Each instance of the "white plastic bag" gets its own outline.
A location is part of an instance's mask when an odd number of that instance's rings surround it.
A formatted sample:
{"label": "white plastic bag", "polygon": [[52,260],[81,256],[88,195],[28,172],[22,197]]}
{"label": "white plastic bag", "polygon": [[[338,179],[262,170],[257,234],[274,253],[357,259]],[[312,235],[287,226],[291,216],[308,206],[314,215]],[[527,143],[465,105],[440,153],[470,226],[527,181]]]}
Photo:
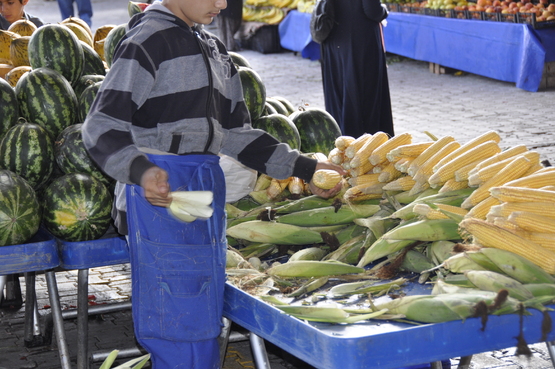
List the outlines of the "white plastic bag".
{"label": "white plastic bag", "polygon": [[224,173],[226,182],[226,202],[230,203],[238,200],[249,194],[254,188],[258,172],[243,165],[231,157],[224,155],[220,155],[220,165]]}

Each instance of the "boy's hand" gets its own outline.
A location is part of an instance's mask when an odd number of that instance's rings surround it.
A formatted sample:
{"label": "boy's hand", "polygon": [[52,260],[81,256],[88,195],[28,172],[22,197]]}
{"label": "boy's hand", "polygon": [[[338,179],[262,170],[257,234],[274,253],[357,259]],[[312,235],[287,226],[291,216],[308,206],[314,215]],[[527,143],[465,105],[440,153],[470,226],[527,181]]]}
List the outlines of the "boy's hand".
{"label": "boy's hand", "polygon": [[171,202],[171,197],[168,196],[170,189],[168,181],[168,175],[166,171],[158,167],[152,167],[143,173],[140,184],[144,191],[145,198],[153,205],[156,206],[167,207]]}
{"label": "boy's hand", "polygon": [[[330,198],[338,194],[341,190],[343,185],[342,181],[337,184],[334,188],[327,190],[317,187],[312,180],[309,184],[309,188],[312,193],[318,196],[325,198]],[[343,176],[347,174],[347,171],[340,166],[326,161],[319,161],[316,166],[315,171],[323,169],[330,169],[336,171]]]}

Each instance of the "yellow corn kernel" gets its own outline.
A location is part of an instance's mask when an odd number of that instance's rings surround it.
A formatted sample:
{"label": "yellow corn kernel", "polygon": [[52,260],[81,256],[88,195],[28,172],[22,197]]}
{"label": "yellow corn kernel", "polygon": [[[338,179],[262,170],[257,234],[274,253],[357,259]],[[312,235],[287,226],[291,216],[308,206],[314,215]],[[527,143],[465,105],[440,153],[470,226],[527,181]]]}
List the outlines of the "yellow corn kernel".
{"label": "yellow corn kernel", "polygon": [[324,189],[332,189],[341,181],[343,177],[337,172],[333,170],[326,169],[322,169],[314,172],[312,179],[313,184],[318,187]]}
{"label": "yellow corn kernel", "polygon": [[507,159],[524,153],[528,150],[525,145],[517,145],[502,151],[499,153],[487,159],[486,159],[476,166],[475,170],[479,170],[485,167],[490,165]]}
{"label": "yellow corn kernel", "polygon": [[406,158],[402,158],[395,162],[395,168],[401,172],[403,173],[407,173],[409,168],[411,164],[415,159],[414,157],[408,157]]}
{"label": "yellow corn kernel", "polygon": [[550,274],[555,274],[555,252],[550,251],[531,241],[519,236],[512,232],[480,219],[471,218],[467,218],[460,223],[461,228],[465,230],[471,234],[480,245],[487,247],[492,247],[506,250],[514,253],[529,260],[543,269]]}
{"label": "yellow corn kernel", "polygon": [[472,169],[476,167],[476,165],[482,161],[483,160],[478,160],[470,163],[455,171],[454,175],[454,179],[457,181],[467,181],[469,177],[469,174]]}
{"label": "yellow corn kernel", "polygon": [[371,173],[374,166],[368,161],[366,162],[360,166],[355,168],[350,168],[350,165],[349,167],[349,171],[352,177],[353,176],[357,176],[367,174],[367,173]]}
{"label": "yellow corn kernel", "polygon": [[328,159],[326,155],[320,152],[314,152],[316,153],[312,153],[311,155],[313,159],[324,162],[328,161]]}
{"label": "yellow corn kernel", "polygon": [[467,208],[471,208],[481,201],[490,196],[489,189],[496,186],[501,186],[514,179],[519,178],[527,171],[530,166],[530,161],[523,156],[517,156],[506,166],[493,177],[480,186],[466,198],[460,207]]}
{"label": "yellow corn kernel", "polygon": [[433,173],[433,168],[441,159],[460,148],[460,144],[456,141],[451,141],[442,147],[431,157],[426,161],[419,166],[418,169],[414,175],[412,175],[414,179],[418,181],[418,180],[426,178],[426,181]]}
{"label": "yellow corn kernel", "polygon": [[430,185],[445,183],[448,179],[453,178],[455,171],[472,162],[475,161],[484,159],[499,152],[500,150],[498,143],[492,140],[485,142],[465,151],[459,155],[455,156],[450,160],[445,162],[441,165],[441,160],[434,168],[434,172],[429,179]]}
{"label": "yellow corn kernel", "polygon": [[481,201],[469,210],[466,216],[475,218],[480,219],[486,219],[487,216],[492,206],[500,205],[500,200],[490,196],[485,199]]}
{"label": "yellow corn kernel", "polygon": [[535,173],[539,173],[555,171],[555,167],[551,166],[547,166],[549,167],[541,167],[543,168],[539,170]]}
{"label": "yellow corn kernel", "polygon": [[540,188],[540,189],[550,191],[555,191],[555,186],[551,185],[552,186],[545,186]]}
{"label": "yellow corn kernel", "polygon": [[405,191],[410,190],[414,186],[415,182],[410,176],[402,176],[393,181],[390,182],[384,185],[382,189],[384,190],[391,191]]}
{"label": "yellow corn kernel", "polygon": [[408,144],[412,143],[412,135],[409,133],[404,133],[392,137],[374,150],[370,156],[369,160],[373,165],[377,165],[387,160],[386,156],[390,151],[399,146]]}
{"label": "yellow corn kernel", "polygon": [[287,187],[292,177],[283,180],[279,180],[274,178],[273,177],[269,186],[266,190],[269,199],[274,199],[278,197]]}
{"label": "yellow corn kernel", "polygon": [[424,163],[434,155],[446,145],[451,142],[453,142],[456,140],[451,136],[444,136],[436,141],[419,155],[418,156],[409,167],[407,173],[412,176],[414,176],[421,165]]}
{"label": "yellow corn kernel", "polygon": [[301,179],[297,177],[291,177],[291,179],[288,184],[287,187],[292,195],[297,195],[299,196],[303,194],[304,190],[304,181]]}
{"label": "yellow corn kernel", "polygon": [[430,186],[427,180],[427,179],[423,180],[415,180],[415,182],[412,188],[410,189],[409,194],[411,196],[421,193],[430,188]]}
{"label": "yellow corn kernel", "polygon": [[399,146],[393,149],[386,154],[386,157],[388,161],[392,162],[402,158],[415,157],[419,156],[422,152],[433,144],[433,142],[424,142],[420,143],[413,143]]}
{"label": "yellow corn kernel", "polygon": [[335,147],[342,151],[346,151],[345,150],[353,141],[355,141],[355,138],[351,136],[343,136],[343,135],[336,138],[335,143]]}
{"label": "yellow corn kernel", "polygon": [[468,142],[463,145],[461,145],[459,149],[451,153],[445,157],[438,163],[434,169],[434,171],[441,166],[446,163],[463,154],[468,151],[473,149],[477,146],[489,141],[494,141],[497,143],[499,143],[501,139],[498,133],[494,131],[489,131],[480,135]]}
{"label": "yellow corn kernel", "polygon": [[522,232],[518,234],[522,237],[526,239],[536,243],[549,250],[555,252],[555,233],[539,232]]}
{"label": "yellow corn kernel", "polygon": [[388,141],[389,137],[386,133],[382,132],[376,132],[371,138],[367,139],[364,143],[352,158],[350,163],[352,168],[358,167],[368,162],[370,156],[377,147],[384,143]]}
{"label": "yellow corn kernel", "polygon": [[370,174],[365,174],[358,176],[349,178],[348,181],[349,185],[353,187],[359,185],[365,185],[376,184],[380,181],[378,181],[379,173],[368,173]]}
{"label": "yellow corn kernel", "polygon": [[552,218],[530,212],[517,211],[510,214],[508,218],[509,221],[514,223],[524,230],[532,232],[544,232],[555,233],[555,218]]}
{"label": "yellow corn kernel", "polygon": [[359,150],[364,144],[366,141],[372,137],[372,135],[368,133],[364,133],[353,141],[352,141],[350,145],[345,148],[345,154],[348,159],[352,159]]}
{"label": "yellow corn kernel", "polygon": [[527,233],[527,232],[512,222],[508,221],[508,219],[507,218],[499,217],[495,217],[494,221],[493,219],[493,224],[507,230],[524,237],[524,234]]}
{"label": "yellow corn kernel", "polygon": [[[535,163],[539,163],[540,156],[538,152],[534,151],[529,151],[524,154],[513,156],[501,161],[496,162],[490,165],[483,167],[477,171],[471,171],[468,179],[471,186],[478,186],[490,179],[494,176],[517,157],[524,157],[531,161],[531,168]],[[526,173],[522,174],[526,176]]]}
{"label": "yellow corn kernel", "polygon": [[344,200],[348,203],[350,202],[381,198],[383,195],[383,191],[382,189],[385,183],[379,183],[372,185],[358,185],[350,188],[346,190],[344,196]]}
{"label": "yellow corn kernel", "polygon": [[468,211],[459,207],[451,205],[445,204],[434,204],[439,209],[434,209],[430,206],[426,204],[415,204],[413,210],[416,213],[424,216],[428,219],[449,219],[449,216],[444,212],[447,212],[462,216],[463,218],[468,212]]}
{"label": "yellow corn kernel", "polygon": [[490,209],[490,214],[493,216],[505,217],[506,219],[512,212],[529,212],[548,217],[555,218],[555,206],[550,206],[540,202],[508,202],[495,206]]}
{"label": "yellow corn kernel", "polygon": [[438,193],[442,193],[461,189],[468,188],[468,181],[457,181],[453,178],[451,178],[444,183],[439,190]]}
{"label": "yellow corn kernel", "polygon": [[342,164],[345,158],[344,151],[338,149],[338,148],[334,148],[329,152],[328,156],[328,160],[332,163],[338,165]]}
{"label": "yellow corn kernel", "polygon": [[532,188],[510,186],[506,185],[490,188],[491,197],[492,196],[503,202],[534,202],[555,203],[555,191],[550,191]]}
{"label": "yellow corn kernel", "polygon": [[516,179],[506,183],[507,186],[535,188],[537,189],[545,186],[549,186],[555,184],[555,171],[547,171],[543,172]]}
{"label": "yellow corn kernel", "polygon": [[378,180],[381,182],[390,182],[402,176],[404,176],[404,174],[395,168],[395,164],[394,162],[390,162],[389,164],[382,168],[381,172],[379,174]]}
{"label": "yellow corn kernel", "polygon": [[263,173],[261,173],[258,177],[254,186],[253,191],[259,191],[264,190],[268,188],[273,178]]}
{"label": "yellow corn kernel", "polygon": [[538,171],[544,168],[542,164],[540,163],[536,163],[538,164],[533,164],[529,169],[523,176],[524,177],[534,174],[538,173]]}

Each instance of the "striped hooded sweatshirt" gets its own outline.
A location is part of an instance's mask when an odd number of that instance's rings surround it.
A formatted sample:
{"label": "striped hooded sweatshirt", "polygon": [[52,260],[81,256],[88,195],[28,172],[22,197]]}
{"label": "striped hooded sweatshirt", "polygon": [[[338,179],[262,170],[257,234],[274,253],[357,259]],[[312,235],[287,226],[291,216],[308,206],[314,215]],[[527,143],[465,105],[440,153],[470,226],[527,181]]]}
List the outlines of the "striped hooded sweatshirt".
{"label": "striped hooded sweatshirt", "polygon": [[113,216],[119,232],[127,235],[125,207],[125,184],[140,184],[141,175],[153,165],[145,154],[145,148],[178,155],[191,154],[225,154],[253,169],[279,179],[296,176],[309,182],[315,169],[316,161],[301,155],[299,151],[279,142],[264,131],[252,128],[247,107],[244,103],[240,77],[222,42],[198,25],[191,27],[157,2],[130,20],[127,33],[117,47],[111,67],[104,80],[82,128],[83,141],[90,155],[105,173],[117,180]]}

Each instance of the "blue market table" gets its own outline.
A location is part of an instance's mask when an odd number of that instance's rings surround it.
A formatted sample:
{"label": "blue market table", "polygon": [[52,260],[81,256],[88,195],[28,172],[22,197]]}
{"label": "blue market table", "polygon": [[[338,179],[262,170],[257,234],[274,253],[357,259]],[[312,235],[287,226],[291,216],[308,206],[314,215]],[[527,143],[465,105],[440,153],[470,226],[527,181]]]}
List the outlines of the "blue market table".
{"label": "blue market table", "polygon": [[[555,61],[555,28],[535,29],[527,24],[456,19],[414,14],[390,12],[384,30],[385,45],[388,52],[400,55],[417,60],[432,62],[440,65],[507,82],[514,82],[518,88],[534,92],[539,88],[545,63]],[[318,60],[320,56],[319,45],[311,39],[309,30],[310,14],[290,10],[287,16],[279,25],[280,41],[284,48],[301,53],[302,57]]]}

